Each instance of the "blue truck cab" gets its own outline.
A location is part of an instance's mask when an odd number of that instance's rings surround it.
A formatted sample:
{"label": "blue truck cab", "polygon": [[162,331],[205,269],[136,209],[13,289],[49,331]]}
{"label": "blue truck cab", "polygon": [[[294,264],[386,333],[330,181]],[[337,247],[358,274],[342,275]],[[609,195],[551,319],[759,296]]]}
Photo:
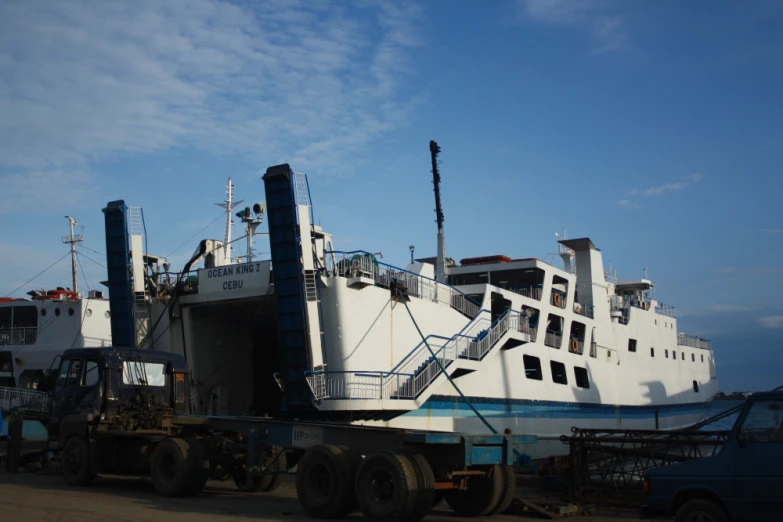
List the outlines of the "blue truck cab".
{"label": "blue truck cab", "polygon": [[651,469],[643,480],[647,503],[642,510],[649,515],[673,515],[676,522],[777,522],[783,520],[783,391],[753,394],[749,397],[721,451],[714,456]]}

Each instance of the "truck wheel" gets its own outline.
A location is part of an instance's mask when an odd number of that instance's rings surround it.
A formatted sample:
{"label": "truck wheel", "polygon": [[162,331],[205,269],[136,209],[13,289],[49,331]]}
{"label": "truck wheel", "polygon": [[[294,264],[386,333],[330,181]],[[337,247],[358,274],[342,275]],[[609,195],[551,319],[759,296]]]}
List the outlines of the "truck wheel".
{"label": "truck wheel", "polygon": [[209,473],[209,469],[204,467],[207,460],[207,450],[203,443],[195,437],[189,437],[182,439],[189,447],[193,459],[195,459],[193,464],[194,468],[187,494],[190,495],[197,495],[202,491],[208,479]]}
{"label": "truck wheel", "polygon": [[405,520],[407,522],[418,522],[423,519],[432,508],[434,504],[435,494],[435,481],[434,474],[430,465],[426,458],[420,454],[407,455],[413,466],[418,486],[415,503],[413,511]]}
{"label": "truck wheel", "polygon": [[201,480],[200,474],[204,473],[203,461],[199,462],[198,449],[194,449],[184,440],[180,438],[168,438],[159,443],[152,455],[151,468],[152,482],[159,494],[166,496],[184,496],[198,493],[197,486]]}
{"label": "truck wheel", "polygon": [[467,481],[467,490],[449,490],[445,496],[446,502],[457,515],[469,517],[476,517],[486,515],[493,511],[500,502],[503,491],[503,474],[500,465],[493,465],[489,475],[481,476],[471,476]]}
{"label": "truck wheel", "polygon": [[91,464],[89,443],[85,437],[81,436],[72,436],[66,441],[61,458],[61,466],[64,480],[69,485],[83,487],[88,485],[95,477],[91,469]]}
{"label": "truck wheel", "polygon": [[491,515],[505,512],[508,508],[515,497],[516,491],[516,475],[514,471],[513,466],[501,465],[502,489],[500,499],[497,505],[486,514]]}
{"label": "truck wheel", "polygon": [[317,445],[308,449],[299,461],[296,477],[296,487],[297,495],[301,505],[310,516],[317,518],[329,518],[344,517],[354,510],[356,506],[356,497],[354,489],[354,464],[355,458],[353,452],[344,448],[331,445]]}
{"label": "truck wheel", "polygon": [[[246,461],[244,460],[234,468],[232,475],[235,484],[240,491],[247,492],[268,492],[274,490],[279,484],[281,477],[279,473],[274,472],[286,471],[286,455],[282,454],[277,460],[268,470],[271,473],[266,473],[261,476],[256,476],[249,480],[247,479]],[[267,453],[264,460],[264,465],[268,465],[275,453],[280,448],[272,448],[272,451]]]}
{"label": "truck wheel", "polygon": [[712,501],[705,499],[695,499],[684,503],[678,510],[675,517],[675,522],[730,522],[722,508]]}
{"label": "truck wheel", "polygon": [[361,510],[367,519],[384,522],[391,522],[405,520],[411,515],[416,507],[418,485],[413,464],[407,456],[386,451],[379,451],[366,457],[359,469],[356,481],[356,496]]}

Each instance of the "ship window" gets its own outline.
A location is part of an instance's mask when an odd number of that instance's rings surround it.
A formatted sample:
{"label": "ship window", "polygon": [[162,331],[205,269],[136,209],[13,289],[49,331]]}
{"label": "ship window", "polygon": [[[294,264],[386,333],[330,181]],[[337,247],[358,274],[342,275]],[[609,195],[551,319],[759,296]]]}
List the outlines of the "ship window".
{"label": "ship window", "polygon": [[542,371],[541,369],[540,358],[528,355],[523,355],[523,362],[524,364],[526,377],[529,379],[542,380]]}
{"label": "ship window", "polygon": [[699,388],[698,383],[695,379],[693,382],[693,388],[694,392],[698,393],[699,392]]}
{"label": "ship window", "polygon": [[681,352],[681,359],[684,360],[685,360],[685,353],[683,352]]}
{"label": "ship window", "polygon": [[548,346],[559,349],[561,347],[563,334],[563,327],[564,319],[561,317],[554,314],[548,314],[547,325],[545,337],[545,345]]}
{"label": "ship window", "polygon": [[654,357],[655,356],[654,347],[651,347],[650,350],[651,357]]}
{"label": "ship window", "polygon": [[2,307],[0,310],[0,329],[11,328],[12,324],[12,307]]}
{"label": "ship window", "polygon": [[692,353],[692,362],[695,362],[695,354]]}
{"label": "ship window", "polygon": [[669,356],[669,352],[667,348],[665,351],[665,358],[668,358]]}
{"label": "ship window", "polygon": [[47,313],[47,310],[44,308],[43,307],[40,311],[40,315],[43,317],[45,317]]}
{"label": "ship window", "polygon": [[55,314],[56,316],[60,316],[60,312],[61,313],[59,308],[55,308]]}
{"label": "ship window", "polygon": [[69,308],[68,313],[69,316],[73,316],[74,314],[75,313],[73,308]]}
{"label": "ship window", "polygon": [[657,325],[657,319],[655,319],[655,325]]}
{"label": "ship window", "polygon": [[527,314],[530,333],[531,338],[531,342],[536,342],[537,338],[537,334],[540,315],[539,310],[534,308],[522,305],[522,312]]}
{"label": "ship window", "polygon": [[677,356],[676,351],[672,351],[673,357],[673,358],[676,362]]}
{"label": "ship window", "polygon": [[636,352],[637,342],[635,339],[629,339],[628,346],[628,351],[631,352]]}
{"label": "ship window", "polygon": [[565,366],[564,364],[556,361],[550,361],[550,365],[552,376],[553,382],[561,384],[567,384],[567,378]]}
{"label": "ship window", "polygon": [[701,357],[701,361],[702,363],[704,362],[704,358],[702,353]]}
{"label": "ship window", "polygon": [[584,351],[584,344],[586,333],[586,328],[584,324],[577,321],[573,321],[572,320],[568,345],[569,352],[582,355]]}
{"label": "ship window", "polygon": [[12,318],[13,322],[12,326],[15,328],[37,328],[38,312],[36,306],[16,306],[12,308]]}
{"label": "ship window", "polygon": [[581,388],[589,389],[590,385],[589,386],[589,381],[588,374],[585,368],[578,367],[574,367],[574,371],[575,375],[576,385]]}

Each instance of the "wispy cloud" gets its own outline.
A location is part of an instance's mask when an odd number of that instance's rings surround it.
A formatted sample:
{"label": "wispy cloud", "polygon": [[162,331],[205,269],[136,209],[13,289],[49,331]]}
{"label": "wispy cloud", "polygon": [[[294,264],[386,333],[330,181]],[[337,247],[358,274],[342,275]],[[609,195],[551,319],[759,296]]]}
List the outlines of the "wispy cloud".
{"label": "wispy cloud", "polygon": [[679,311],[678,315],[681,317],[694,317],[716,315],[731,313],[743,313],[752,312],[754,309],[748,306],[723,304],[724,305],[715,305],[709,308],[704,309],[684,310]]}
{"label": "wispy cloud", "polygon": [[783,329],[783,315],[777,315],[773,316],[768,316],[759,318],[759,322],[766,328],[771,329]]}
{"label": "wispy cloud", "polygon": [[[65,194],[72,198],[83,196],[98,175],[91,167],[95,161],[120,154],[146,153],[185,146],[271,162],[288,160],[302,169],[336,165],[341,157],[405,123],[418,96],[405,85],[411,73],[408,56],[421,42],[419,32],[423,14],[417,5],[397,3],[346,3],[272,0],[267,2],[235,4],[219,0],[182,0],[118,3],[99,0],[64,0],[52,3],[0,2],[0,151],[0,212],[9,212]],[[17,195],[24,190],[26,201]]]}
{"label": "wispy cloud", "polygon": [[679,191],[687,188],[702,180],[705,177],[701,174],[691,174],[680,180],[675,182],[668,182],[658,186],[645,189],[635,189],[628,192],[628,198],[619,200],[618,205],[623,207],[635,209],[641,208],[639,204],[630,199],[632,197],[636,198],[641,197],[645,198],[650,197],[659,196],[667,193]]}
{"label": "wispy cloud", "polygon": [[516,0],[523,17],[547,24],[569,27],[585,31],[589,34],[593,44],[592,52],[608,52],[621,50],[628,47],[627,19],[616,10],[612,2],[604,0]]}
{"label": "wispy cloud", "polygon": [[631,201],[627,199],[622,199],[617,202],[619,206],[631,209],[639,209],[640,207],[638,204]]}

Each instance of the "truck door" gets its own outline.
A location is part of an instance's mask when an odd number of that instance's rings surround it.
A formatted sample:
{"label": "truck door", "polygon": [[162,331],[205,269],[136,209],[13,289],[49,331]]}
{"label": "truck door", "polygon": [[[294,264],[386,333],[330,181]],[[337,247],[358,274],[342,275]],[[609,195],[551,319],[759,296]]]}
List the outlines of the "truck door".
{"label": "truck door", "polygon": [[738,448],[735,461],[735,473],[737,497],[737,520],[750,520],[762,522],[772,522],[779,521],[783,505],[783,432],[783,399],[771,398],[759,398],[751,402],[746,412],[740,420],[738,435]]}
{"label": "truck door", "polygon": [[52,422],[57,425],[66,416],[77,413],[76,396],[82,375],[82,360],[79,356],[74,358],[63,358],[60,363],[59,374],[52,400]]}

